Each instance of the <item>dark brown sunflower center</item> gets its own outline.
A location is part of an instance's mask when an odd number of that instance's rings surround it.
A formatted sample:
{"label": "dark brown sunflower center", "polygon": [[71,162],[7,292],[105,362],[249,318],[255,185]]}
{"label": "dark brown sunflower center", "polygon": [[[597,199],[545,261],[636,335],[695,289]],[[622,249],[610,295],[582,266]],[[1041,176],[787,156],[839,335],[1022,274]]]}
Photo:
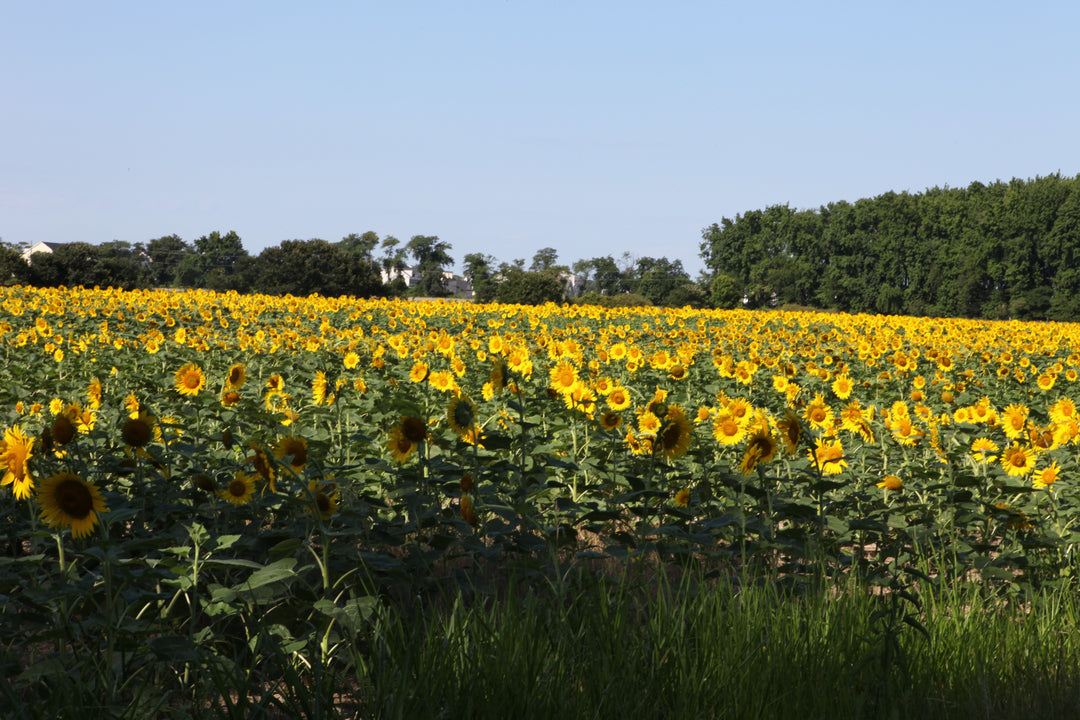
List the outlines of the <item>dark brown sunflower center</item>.
{"label": "dark brown sunflower center", "polygon": [[63,513],[70,517],[81,520],[87,517],[93,509],[93,499],[90,491],[86,485],[79,481],[68,479],[58,484],[54,492],[55,502]]}
{"label": "dark brown sunflower center", "polygon": [[229,494],[237,498],[243,497],[247,492],[247,485],[243,480],[235,479],[230,482],[228,489]]}
{"label": "dark brown sunflower center", "polygon": [[129,445],[135,447],[142,447],[149,443],[152,436],[152,430],[149,424],[142,420],[137,419],[126,422],[122,427],[122,436],[124,441]]}
{"label": "dark brown sunflower center", "polygon": [[417,443],[426,439],[426,427],[424,423],[420,418],[412,417],[403,418],[401,426],[404,437],[413,443]]}

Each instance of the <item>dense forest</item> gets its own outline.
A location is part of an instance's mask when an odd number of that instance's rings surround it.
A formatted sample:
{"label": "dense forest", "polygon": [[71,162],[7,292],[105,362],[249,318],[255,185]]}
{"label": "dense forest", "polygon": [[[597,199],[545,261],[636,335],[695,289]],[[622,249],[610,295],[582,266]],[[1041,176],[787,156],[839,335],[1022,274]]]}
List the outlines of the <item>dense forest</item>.
{"label": "dense forest", "polygon": [[965,189],[935,188],[916,194],[890,192],[871,199],[832,203],[815,210],[795,210],[783,204],[749,212],[704,229],[701,247],[711,299],[717,306],[774,306],[793,304],[855,312],[933,316],[1072,320],[1080,315],[1080,176],[1066,179],[1057,174],[1026,181],[1017,179],[985,185],[976,181]]}

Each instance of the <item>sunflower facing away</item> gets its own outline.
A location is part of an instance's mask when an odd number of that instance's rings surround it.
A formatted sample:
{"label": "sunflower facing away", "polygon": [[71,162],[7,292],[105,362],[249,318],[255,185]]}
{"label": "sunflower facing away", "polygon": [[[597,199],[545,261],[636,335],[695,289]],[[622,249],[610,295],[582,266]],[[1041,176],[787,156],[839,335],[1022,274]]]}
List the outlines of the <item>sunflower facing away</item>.
{"label": "sunflower facing away", "polygon": [[293,436],[287,436],[280,439],[275,448],[275,456],[279,459],[290,458],[290,466],[293,471],[299,473],[303,468],[307,461],[308,453],[308,445],[306,440],[302,438]]}
{"label": "sunflower facing away", "polygon": [[34,439],[25,435],[20,428],[16,427],[5,431],[3,442],[0,446],[0,466],[5,471],[0,485],[13,485],[13,491],[16,499],[30,498],[34,483],[29,471],[28,462],[32,454]]}
{"label": "sunflower facing away", "polygon": [[99,515],[108,510],[96,486],[73,473],[65,471],[52,476],[43,481],[37,493],[37,501],[41,507],[40,517],[54,529],[70,528],[74,538],[89,536],[99,521]]}

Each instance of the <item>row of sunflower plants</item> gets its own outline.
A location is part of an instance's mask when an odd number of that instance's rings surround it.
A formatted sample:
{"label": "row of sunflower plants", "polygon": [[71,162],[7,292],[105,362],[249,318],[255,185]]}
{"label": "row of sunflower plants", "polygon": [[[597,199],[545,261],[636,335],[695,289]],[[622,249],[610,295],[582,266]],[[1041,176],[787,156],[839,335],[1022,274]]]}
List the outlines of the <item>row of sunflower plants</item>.
{"label": "row of sunflower plants", "polygon": [[855,577],[894,588],[901,566],[937,583],[976,580],[990,592],[1019,596],[1076,581],[1076,515],[1078,326],[790,313],[481,305],[223,294],[13,287],[0,291],[2,465],[4,555],[0,572],[4,677],[13,696],[32,698],[44,679],[98,688],[99,703],[230,708],[229,682],[193,682],[193,677],[243,679],[257,697],[278,697],[268,665],[316,676],[334,665],[357,670],[364,657],[339,650],[381,607],[421,608],[446,602],[448,591],[496,591],[512,574],[558,584],[569,568],[646,564],[786,583]]}

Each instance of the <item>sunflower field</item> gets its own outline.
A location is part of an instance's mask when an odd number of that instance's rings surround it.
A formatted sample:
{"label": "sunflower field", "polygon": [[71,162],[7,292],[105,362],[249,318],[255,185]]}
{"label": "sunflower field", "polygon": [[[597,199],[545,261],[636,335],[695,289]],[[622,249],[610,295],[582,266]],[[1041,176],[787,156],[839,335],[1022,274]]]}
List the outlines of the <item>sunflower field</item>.
{"label": "sunflower field", "polygon": [[115,716],[259,716],[258,697],[276,699],[284,716],[321,716],[296,694],[319,684],[332,665],[348,672],[357,709],[373,691],[364,677],[376,651],[360,641],[388,605],[418,611],[447,597],[448,587],[474,597],[504,592],[508,575],[558,585],[573,566],[599,573],[646,566],[744,583],[763,577],[787,587],[852,579],[901,593],[915,575],[928,583],[972,582],[992,595],[1023,599],[1047,587],[1074,587],[1078,574],[1080,325],[959,320],[811,313],[488,305],[184,292],[9,288],[0,289],[2,480],[0,512],[0,701],[44,717],[87,688]]}

